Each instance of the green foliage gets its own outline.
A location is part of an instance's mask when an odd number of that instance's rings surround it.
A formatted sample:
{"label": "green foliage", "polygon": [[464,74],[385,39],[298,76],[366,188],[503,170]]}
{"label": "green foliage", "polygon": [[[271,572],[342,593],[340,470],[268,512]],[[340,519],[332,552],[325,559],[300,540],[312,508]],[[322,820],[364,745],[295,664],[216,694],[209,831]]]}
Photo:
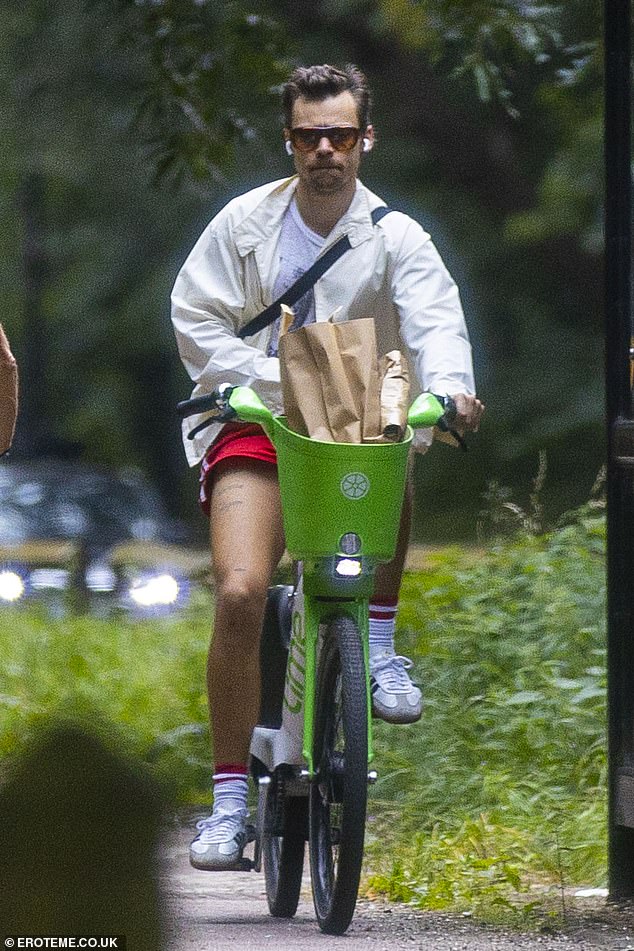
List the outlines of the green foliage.
{"label": "green foliage", "polygon": [[289,72],[285,56],[288,40],[280,23],[270,17],[253,12],[253,5],[235,0],[221,4],[191,0],[138,0],[93,0],[94,6],[101,11],[134,61],[142,96],[136,115],[137,130],[152,146],[153,159],[159,178],[168,173],[181,179],[187,168],[196,180],[222,181],[235,144],[256,138],[271,111],[272,89]]}
{"label": "green foliage", "polygon": [[274,0],[258,5],[256,15],[251,4],[236,1],[220,4],[190,0],[96,0],[95,4],[118,22],[121,41],[137,55],[144,98],[139,114],[144,132],[159,145],[159,171],[183,161],[197,178],[222,171],[231,142],[256,133],[258,107],[267,109],[266,97],[274,83],[286,78],[291,50],[297,54],[296,30],[348,31],[356,24],[362,25],[368,41],[423,54],[441,73],[468,76],[480,100],[501,104],[510,116],[519,116],[513,101],[514,77],[520,69],[536,69],[542,80],[575,82],[595,48],[599,25],[586,12],[587,3],[579,3],[571,15],[570,3],[522,4],[506,0],[491,3],[451,2],[439,0],[341,0],[337,3],[321,2],[301,11]]}
{"label": "green foliage", "polygon": [[[599,885],[604,880],[606,807],[604,571],[605,524],[601,510],[589,504],[547,535],[522,535],[484,549],[442,548],[432,555],[427,570],[406,575],[400,607],[398,648],[414,657],[424,688],[426,707],[421,723],[406,728],[376,722],[378,782],[371,797],[367,844],[367,891],[428,908],[460,909],[488,917],[501,913],[530,917],[540,910],[530,886]],[[134,621],[124,616],[112,622],[90,617],[49,618],[45,614],[4,611],[0,616],[0,750],[5,768],[25,749],[38,728],[52,718],[69,716],[110,731],[124,751],[144,762],[171,787],[176,801],[199,802],[209,796],[210,755],[205,687],[205,659],[212,604],[202,593],[185,615],[176,620]]]}
{"label": "green foliage", "polygon": [[[505,1],[482,3],[458,3],[445,0],[426,0],[413,4],[407,1],[380,0],[376,5],[375,21],[378,32],[390,34],[406,48],[424,50],[440,72],[450,72],[455,76],[468,75],[480,100],[501,105],[511,117],[517,118],[519,113],[513,101],[514,77],[519,69],[537,68],[543,80],[556,81],[563,61],[568,65],[567,75],[579,69],[580,51],[571,49],[566,40],[566,7],[560,3],[533,5]],[[590,55],[594,47],[590,42],[585,52]]]}
{"label": "green foliage", "polygon": [[211,611],[206,598],[182,620],[135,621],[123,616],[112,622],[88,616],[55,619],[44,613],[4,610],[0,617],[0,683],[0,751],[5,769],[9,768],[13,758],[28,747],[32,736],[48,721],[68,718],[85,724],[89,730],[96,728],[114,733],[124,752],[150,765],[180,799],[199,801],[208,789],[211,764],[208,733],[205,670]]}
{"label": "green foliage", "polygon": [[454,827],[439,823],[429,830],[414,833],[412,843],[401,858],[400,849],[388,873],[374,873],[369,876],[364,887],[367,894],[383,894],[393,901],[403,901],[431,910],[454,909],[489,918],[496,918],[502,910],[508,918],[508,911],[518,913],[523,919],[533,913],[535,907],[528,901],[518,902],[515,897],[524,891],[522,877],[528,858],[532,858],[529,838],[517,829],[505,827],[482,815],[465,821]]}
{"label": "green foliage", "polygon": [[[562,131],[560,147],[547,161],[538,191],[538,199],[533,208],[515,213],[507,222],[507,235],[511,242],[527,246],[546,240],[575,235],[590,252],[597,253],[602,249],[602,221],[601,208],[597,200],[603,190],[603,112],[600,89],[596,89],[576,102],[567,87],[559,90],[551,89],[542,93],[550,111],[559,116]],[[578,110],[583,102],[584,115]]]}
{"label": "green foliage", "polygon": [[[380,780],[376,787],[376,842],[371,848],[371,887],[393,895],[395,891],[423,906],[477,909],[500,901],[525,910],[527,889],[536,882],[601,884],[605,874],[606,771],[605,724],[604,519],[597,507],[587,506],[553,533],[539,537],[527,534],[485,550],[465,553],[458,549],[438,553],[427,572],[407,576],[400,614],[405,652],[415,656],[427,700],[421,725],[405,730],[379,728]],[[393,836],[394,851],[385,851],[384,835]]]}
{"label": "green foliage", "polygon": [[139,137],[131,131],[138,97],[138,79],[133,61],[116,44],[113,26],[87,16],[82,0],[58,4],[34,0],[22,6],[10,5],[0,13],[0,67],[7,92],[1,103],[5,147],[0,202],[3,218],[0,261],[4,322],[20,365],[22,414],[18,424],[16,451],[31,452],[40,445],[61,440],[79,443],[89,460],[114,466],[136,464],[173,486],[178,472],[184,473],[173,406],[184,391],[177,376],[178,360],[167,313],[170,287],[184,234],[193,241],[192,218],[200,213],[199,196],[162,194],[151,186],[152,173]]}
{"label": "green foliage", "polygon": [[6,93],[0,104],[5,151],[0,177],[0,274],[4,320],[22,371],[22,411],[15,451],[30,452],[48,440],[77,442],[90,462],[139,465],[158,482],[172,508],[193,517],[194,479],[187,476],[173,406],[189,389],[169,324],[169,292],[180,264],[213,213],[238,191],[287,174],[292,168],[281,148],[278,84],[294,62],[356,62],[367,72],[374,92],[378,147],[363,160],[362,177],[371,188],[427,226],[460,287],[474,348],[478,386],[488,408],[486,421],[461,469],[460,492],[444,493],[450,457],[432,454],[419,475],[420,494],[436,501],[425,521],[423,540],[474,536],[479,495],[490,481],[515,482],[540,448],[548,449],[550,474],[546,503],[549,516],[581,503],[602,457],[601,265],[601,100],[600,9],[588,0],[548,3],[355,0],[301,4],[270,0],[254,6],[242,0],[220,4],[195,0],[70,0],[63,4],[30,0],[0,10],[0,73]]}

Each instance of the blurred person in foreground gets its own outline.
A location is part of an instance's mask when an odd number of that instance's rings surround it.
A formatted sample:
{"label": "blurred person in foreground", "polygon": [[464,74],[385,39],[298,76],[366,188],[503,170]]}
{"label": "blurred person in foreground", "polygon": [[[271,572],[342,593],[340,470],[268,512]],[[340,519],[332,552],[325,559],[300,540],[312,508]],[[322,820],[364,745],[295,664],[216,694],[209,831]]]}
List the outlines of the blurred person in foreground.
{"label": "blurred person in foreground", "polygon": [[14,435],[18,404],[18,377],[17,364],[10,348],[9,342],[0,323],[0,456],[4,455],[9,449]]}
{"label": "blurred person in foreground", "polygon": [[[370,213],[385,203],[357,179],[363,154],[372,151],[376,137],[370,121],[370,94],[365,76],[354,66],[339,69],[327,65],[297,68],[283,88],[284,146],[297,174],[262,186],[230,201],[208,225],[179,273],[172,293],[172,318],[181,358],[200,396],[225,383],[251,386],[275,414],[282,411],[278,355],[279,320],[242,341],[237,332],[293,284],[341,235],[348,234],[350,248],[295,305],[292,329],[327,318],[339,307],[342,320],[375,316],[379,354],[398,348],[406,353],[419,387],[456,400],[458,430],[477,430],[483,407],[475,395],[470,345],[457,289],[425,230],[407,215],[392,210],[375,225]],[[247,841],[247,783],[250,736],[258,717],[260,697],[259,641],[269,583],[285,548],[274,447],[259,426],[237,423],[215,424],[191,441],[185,437],[201,418],[185,422],[184,441],[190,465],[201,464],[200,502],[209,519],[216,606],[207,677],[215,762],[213,815],[198,823],[199,834],[190,847],[190,862],[199,869],[218,870],[236,866]],[[410,486],[404,507],[397,553],[392,563],[378,567],[370,610],[370,669],[374,715],[393,723],[412,723],[421,717],[422,694],[407,675],[411,662],[395,653],[394,640],[396,609],[409,535],[412,495]],[[416,435],[415,448],[424,451],[432,440],[428,430]]]}

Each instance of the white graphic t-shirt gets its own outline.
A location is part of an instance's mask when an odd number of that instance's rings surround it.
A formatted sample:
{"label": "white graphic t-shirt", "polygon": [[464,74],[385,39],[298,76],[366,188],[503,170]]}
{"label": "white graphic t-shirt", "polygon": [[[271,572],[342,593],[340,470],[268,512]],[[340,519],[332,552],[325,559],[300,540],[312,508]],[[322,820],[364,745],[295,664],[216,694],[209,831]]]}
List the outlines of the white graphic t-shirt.
{"label": "white graphic t-shirt", "polygon": [[[273,289],[273,299],[277,300],[304,273],[312,266],[324,245],[326,239],[313,231],[304,223],[294,199],[290,205],[283,220],[279,244],[279,270]],[[315,321],[315,305],[312,287],[293,306],[295,316],[290,331]],[[268,350],[268,356],[278,356],[280,317],[275,322]]]}

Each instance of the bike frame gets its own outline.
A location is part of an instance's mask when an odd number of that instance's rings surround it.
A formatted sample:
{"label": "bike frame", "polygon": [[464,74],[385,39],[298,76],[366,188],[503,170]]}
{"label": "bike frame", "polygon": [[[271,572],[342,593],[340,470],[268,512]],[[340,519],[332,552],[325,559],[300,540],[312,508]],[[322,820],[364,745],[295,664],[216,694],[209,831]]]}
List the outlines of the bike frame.
{"label": "bike frame", "polygon": [[[284,692],[283,707],[293,714],[303,710],[303,739],[301,753],[306,765],[306,778],[312,780],[315,774],[313,758],[313,740],[316,675],[320,646],[320,630],[333,615],[347,614],[354,620],[362,641],[368,711],[371,701],[368,659],[369,655],[368,620],[369,593],[344,598],[310,593],[312,578],[304,578],[305,589],[297,607],[293,612],[292,633]],[[368,716],[368,764],[373,760],[372,731],[372,721]],[[371,587],[373,572],[362,580],[364,587]],[[317,590],[323,590],[322,584],[318,584]]]}
{"label": "bike frame", "polygon": [[[276,448],[279,459],[279,476],[287,548],[292,557],[302,565],[301,580],[295,595],[290,646],[286,672],[281,731],[256,726],[251,750],[269,771],[284,763],[295,767],[307,781],[314,778],[313,746],[316,676],[320,647],[320,629],[333,615],[348,614],[355,622],[362,640],[368,712],[371,708],[369,665],[368,607],[377,563],[390,561],[395,552],[407,474],[412,427],[434,426],[445,412],[442,403],[430,393],[420,394],[408,413],[408,428],[404,442],[366,445],[325,443],[309,439],[289,430],[283,417],[274,417],[250,387],[234,387],[226,402],[234,418],[261,424]],[[368,715],[368,764],[373,760],[372,721]]]}

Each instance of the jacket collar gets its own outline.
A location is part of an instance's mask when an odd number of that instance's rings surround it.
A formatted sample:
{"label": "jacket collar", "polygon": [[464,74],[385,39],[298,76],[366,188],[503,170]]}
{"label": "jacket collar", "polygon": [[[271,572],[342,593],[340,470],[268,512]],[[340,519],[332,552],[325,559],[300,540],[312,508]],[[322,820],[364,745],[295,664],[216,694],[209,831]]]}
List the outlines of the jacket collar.
{"label": "jacket collar", "polygon": [[[233,231],[236,247],[241,256],[245,256],[270,238],[278,233],[284,215],[294,195],[298,180],[297,175],[274,184],[272,189],[247,217]],[[382,203],[357,179],[357,186],[350,207],[340,220],[329,237],[325,250],[346,233],[353,248],[373,236],[374,230],[371,214],[372,209]]]}

